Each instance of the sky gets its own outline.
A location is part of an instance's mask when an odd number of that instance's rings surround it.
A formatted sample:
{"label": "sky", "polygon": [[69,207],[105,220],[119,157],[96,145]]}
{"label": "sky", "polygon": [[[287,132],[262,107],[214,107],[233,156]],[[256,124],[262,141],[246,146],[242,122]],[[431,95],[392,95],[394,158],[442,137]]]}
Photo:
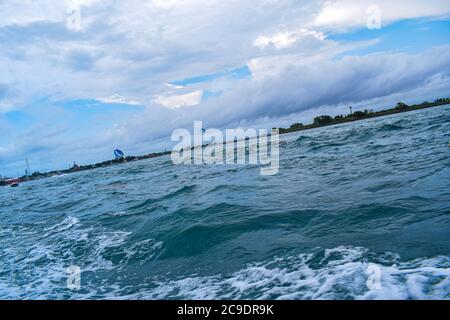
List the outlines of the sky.
{"label": "sky", "polygon": [[120,148],[128,155],[143,154],[172,148],[171,132],[179,127],[192,130],[194,121],[202,120],[205,128],[269,128],[289,125],[295,122],[310,122],[315,116],[323,114],[335,115],[348,113],[348,105],[355,109],[381,109],[393,106],[399,101],[418,103],[450,95],[450,0],[333,0],[329,1],[273,0],[81,0],[0,0],[0,176],[24,175],[25,158],[29,159],[31,171],[45,171],[70,167],[73,163],[86,164],[113,158],[113,149]]}

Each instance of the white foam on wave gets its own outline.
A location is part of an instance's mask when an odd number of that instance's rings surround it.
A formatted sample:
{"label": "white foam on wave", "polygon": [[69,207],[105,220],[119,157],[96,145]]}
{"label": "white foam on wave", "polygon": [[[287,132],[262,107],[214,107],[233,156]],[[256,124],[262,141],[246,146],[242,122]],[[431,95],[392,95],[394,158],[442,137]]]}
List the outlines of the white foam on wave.
{"label": "white foam on wave", "polygon": [[113,217],[121,217],[134,215],[136,214],[131,212],[125,211],[116,211],[118,212],[113,212],[109,214]]}
{"label": "white foam on wave", "polygon": [[76,225],[80,222],[78,218],[70,216],[67,216],[64,220],[50,227],[45,229],[45,231],[52,231],[61,232],[71,228],[72,227]]}
{"label": "white foam on wave", "polygon": [[54,179],[61,178],[68,176],[68,174],[62,174],[60,175],[54,175],[50,177]]}
{"label": "white foam on wave", "polygon": [[[445,256],[429,258],[421,258],[410,261],[401,261],[399,256],[394,254],[377,255],[364,248],[356,247],[338,247],[317,252],[283,256],[264,262],[247,265],[235,272],[208,276],[187,275],[177,279],[170,279],[163,276],[156,278],[143,275],[139,283],[133,284],[126,282],[127,272],[125,268],[131,265],[141,266],[149,261],[164,244],[149,238],[131,241],[129,232],[85,229],[78,223],[74,228],[67,229],[62,233],[51,234],[48,242],[35,244],[26,252],[19,253],[19,259],[15,260],[18,253],[13,246],[0,252],[0,259],[11,264],[3,267],[13,270],[17,267],[16,280],[8,274],[0,273],[0,298],[53,299],[64,299],[68,297],[80,299],[195,299],[199,300],[208,299],[449,299],[450,285],[450,258]],[[67,266],[81,264],[83,275],[81,292],[72,292],[66,289]],[[379,286],[369,286],[371,268],[379,271]],[[97,277],[105,272],[120,275],[114,281]],[[87,250],[81,260],[74,250],[80,247]],[[86,278],[87,274],[94,275],[93,279]],[[66,250],[61,257],[61,249]],[[85,235],[82,239],[76,236]]]}
{"label": "white foam on wave", "polygon": [[[84,299],[101,296],[109,292],[120,290],[118,286],[109,284],[106,290],[102,289],[102,278],[100,283],[94,283],[88,280],[89,275],[96,277],[109,271],[118,272],[132,263],[137,265],[141,262],[148,261],[163,244],[149,238],[136,241],[130,240],[131,232],[106,230],[102,228],[84,227],[77,218],[68,216],[52,226],[39,228],[39,225],[35,225],[33,231],[28,231],[26,238],[21,236],[21,231],[28,227],[18,226],[18,231],[10,228],[2,228],[2,236],[9,235],[5,240],[5,249],[0,251],[0,298],[7,299],[65,299],[69,296]],[[72,265],[79,266],[82,272],[83,294],[71,291],[66,288],[66,283],[68,275],[67,268]]]}
{"label": "white foam on wave", "polygon": [[363,294],[360,298],[367,299],[450,299],[450,259],[447,257],[437,257],[430,259],[419,259],[409,262],[391,266],[381,266],[381,287],[378,289],[372,289]]}
{"label": "white foam on wave", "polygon": [[[170,298],[197,299],[378,299],[449,299],[450,281],[450,259],[446,257],[437,257],[429,259],[421,259],[389,265],[371,263],[362,258],[367,252],[365,248],[340,247],[326,251],[319,266],[315,266],[312,260],[315,257],[311,254],[304,254],[276,259],[268,263],[251,265],[233,274],[207,277],[190,277],[164,283],[160,282],[156,289],[146,293],[140,292],[138,297],[143,298],[161,299]],[[367,286],[370,274],[368,274],[369,267],[375,265],[380,271],[380,287]],[[332,255],[336,256],[330,260]]]}
{"label": "white foam on wave", "polygon": [[158,250],[162,248],[164,242],[160,241],[156,241],[153,239],[146,239],[144,240],[138,241],[131,245],[125,248],[124,251],[126,255],[126,263],[130,262],[131,260],[136,261],[138,265],[143,265],[148,262],[152,258],[153,258]]}

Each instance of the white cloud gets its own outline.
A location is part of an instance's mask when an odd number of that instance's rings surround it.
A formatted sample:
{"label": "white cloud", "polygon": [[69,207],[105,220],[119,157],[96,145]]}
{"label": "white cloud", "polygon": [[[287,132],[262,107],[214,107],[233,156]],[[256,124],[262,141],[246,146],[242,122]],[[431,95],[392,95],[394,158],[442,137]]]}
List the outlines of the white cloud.
{"label": "white cloud", "polygon": [[8,112],[14,109],[14,103],[12,101],[8,100],[1,100],[0,98],[0,114]]}
{"label": "white cloud", "polygon": [[320,13],[317,17],[314,23],[315,26],[326,27],[329,29],[336,28],[362,27],[366,26],[371,14],[368,8],[372,6],[376,6],[380,9],[382,26],[398,20],[419,18],[422,17],[436,17],[449,15],[450,9],[450,1],[446,0],[394,0],[332,0],[325,3]]}
{"label": "white cloud", "polygon": [[0,27],[12,25],[25,26],[33,23],[46,22],[58,23],[57,22],[65,23],[68,16],[68,9],[75,7],[88,8],[100,3],[105,0],[66,0],[62,1],[46,0],[8,0],[6,1],[0,1]]}
{"label": "white cloud", "polygon": [[373,39],[373,40],[357,42],[343,45],[338,45],[333,41],[321,43],[320,47],[313,46],[310,48],[304,46],[302,52],[282,53],[275,55],[264,56],[251,59],[247,65],[251,72],[254,80],[262,80],[265,78],[279,76],[286,68],[297,67],[312,65],[317,65],[332,59],[339,55],[349,51],[371,46],[379,43],[379,39]]}
{"label": "white cloud", "polygon": [[174,89],[182,89],[185,87],[181,85],[176,85],[169,83],[166,84],[169,88]]}
{"label": "white cloud", "polygon": [[201,4],[206,5],[209,1],[209,3],[213,3],[215,1],[201,0],[150,0],[149,6],[154,6],[158,8],[169,9],[182,6],[188,6],[199,5]]}
{"label": "white cloud", "polygon": [[109,104],[116,104],[135,105],[141,105],[141,103],[137,101],[131,100],[129,100],[122,96],[118,94],[115,94],[105,98],[97,98],[96,100],[102,103]]}
{"label": "white cloud", "polygon": [[163,106],[171,109],[175,109],[184,107],[193,106],[200,104],[203,95],[203,91],[199,90],[194,92],[183,94],[165,96],[159,95],[154,101],[159,104]]}
{"label": "white cloud", "polygon": [[75,6],[84,7],[90,7],[104,0],[65,0],[67,6],[71,6],[71,5]]}
{"label": "white cloud", "polygon": [[304,28],[294,31],[280,32],[276,34],[267,36],[259,36],[253,43],[253,45],[262,49],[266,48],[267,46],[272,45],[279,49],[286,48],[292,46],[296,42],[303,38],[310,36],[315,38],[318,40],[325,40],[326,36],[322,33],[317,31],[310,30]]}

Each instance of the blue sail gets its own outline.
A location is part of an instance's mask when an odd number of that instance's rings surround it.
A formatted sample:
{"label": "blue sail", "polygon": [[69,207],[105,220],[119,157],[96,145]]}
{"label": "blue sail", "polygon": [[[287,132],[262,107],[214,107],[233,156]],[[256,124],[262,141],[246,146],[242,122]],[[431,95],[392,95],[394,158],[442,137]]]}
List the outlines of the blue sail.
{"label": "blue sail", "polygon": [[116,158],[123,158],[124,156],[124,152],[118,149],[116,149],[115,151],[114,149],[114,154]]}

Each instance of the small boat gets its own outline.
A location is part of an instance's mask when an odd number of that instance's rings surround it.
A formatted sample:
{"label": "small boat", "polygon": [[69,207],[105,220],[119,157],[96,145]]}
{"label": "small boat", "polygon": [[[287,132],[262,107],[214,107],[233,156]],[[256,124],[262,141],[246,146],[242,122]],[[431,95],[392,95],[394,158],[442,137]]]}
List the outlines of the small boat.
{"label": "small boat", "polygon": [[18,187],[20,182],[22,182],[22,180],[20,179],[10,179],[6,180],[1,180],[0,182],[0,186],[5,186]]}

